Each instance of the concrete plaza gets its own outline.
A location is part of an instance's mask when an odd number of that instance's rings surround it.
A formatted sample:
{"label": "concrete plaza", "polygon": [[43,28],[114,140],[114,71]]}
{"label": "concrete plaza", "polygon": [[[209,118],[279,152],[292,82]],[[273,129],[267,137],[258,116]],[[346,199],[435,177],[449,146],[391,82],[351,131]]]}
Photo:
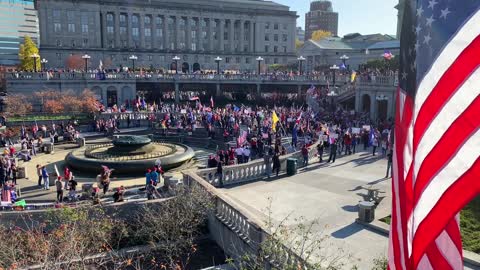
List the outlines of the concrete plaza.
{"label": "concrete plaza", "polygon": [[368,193],[362,187],[372,187],[377,188],[381,191],[380,196],[385,196],[376,210],[376,218],[386,217],[390,212],[390,193],[391,179],[384,178],[387,163],[386,159],[379,156],[372,156],[372,152],[362,152],[356,154],[338,157],[335,163],[318,163],[319,160],[311,161],[312,164],[294,176],[267,181],[260,181],[230,188],[223,189],[224,192],[255,216],[262,220],[266,220],[270,217],[274,223],[280,223],[287,217],[286,224],[293,228],[300,217],[305,219],[301,222],[317,221],[314,232],[328,236],[327,240],[321,245],[326,248],[322,254],[339,255],[338,249],[344,249],[344,255],[341,259],[346,269],[350,269],[355,265],[360,269],[371,269],[373,265],[373,260],[387,256],[388,237],[370,229],[354,222],[358,215],[357,203],[363,198],[360,194]]}

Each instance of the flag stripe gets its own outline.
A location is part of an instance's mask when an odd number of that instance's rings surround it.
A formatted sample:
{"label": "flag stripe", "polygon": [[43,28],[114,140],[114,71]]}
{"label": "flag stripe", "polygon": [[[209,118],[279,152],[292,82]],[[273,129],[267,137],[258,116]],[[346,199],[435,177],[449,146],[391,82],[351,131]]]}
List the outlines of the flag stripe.
{"label": "flag stripe", "polygon": [[478,11],[472,15],[468,21],[466,21],[464,25],[447,44],[432,65],[429,72],[428,71],[418,85],[418,89],[415,98],[415,115],[418,115],[425,101],[430,94],[432,90],[443,75],[450,67],[451,65],[471,42],[478,37],[478,25],[480,25],[480,11]]}
{"label": "flag stripe", "polygon": [[420,197],[414,209],[414,221],[413,228],[415,233],[420,223],[421,224],[431,209],[435,207],[438,202],[442,199],[442,196],[456,180],[460,178],[462,174],[470,169],[473,165],[478,156],[472,149],[480,149],[480,133],[477,127],[477,131],[466,141],[449,162],[433,179]]}
{"label": "flag stripe", "polygon": [[448,224],[451,216],[453,216],[460,211],[463,206],[474,198],[480,191],[480,181],[478,181],[478,175],[480,175],[480,161],[478,158],[477,160],[470,169],[463,174],[443,195],[442,200],[438,201],[434,208],[428,213],[428,219],[432,222],[424,222],[419,225],[414,238],[413,245],[416,250],[412,255],[412,258],[414,266],[418,265],[420,259],[429,242],[436,238],[446,226],[443,224]]}
{"label": "flag stripe", "polygon": [[[448,263],[452,269],[460,270],[463,269],[462,255],[457,248],[456,243],[451,239],[456,237],[454,236],[450,238],[450,234],[456,235],[456,232],[460,231],[457,224],[454,217],[449,224],[454,223],[456,226],[456,228],[448,228],[441,233],[437,238],[433,244],[437,246],[439,251]],[[461,239],[460,237],[456,239]],[[448,229],[448,234],[447,232]]]}
{"label": "flag stripe", "polygon": [[443,257],[443,255],[439,250],[435,242],[431,242],[428,248],[426,253],[429,259],[430,258],[434,258],[434,260],[430,260],[431,266],[435,269],[450,270],[452,269],[450,265],[447,260]]}
{"label": "flag stripe", "polygon": [[434,270],[427,256],[428,255],[424,255],[421,260],[418,268],[416,269],[427,270]]}
{"label": "flag stripe", "polygon": [[[471,134],[477,130],[480,125],[480,120],[479,116],[480,110],[480,95],[475,99],[452,124],[445,132],[441,132],[442,128],[438,128],[443,136],[438,140],[429,153],[424,159],[419,171],[417,172],[416,177],[414,200],[417,200],[428,185],[433,176],[442,168],[452,155],[458,150],[457,146],[461,145]],[[445,118],[438,117],[439,125],[441,125],[442,120],[445,119],[447,123],[449,116],[445,116]],[[480,149],[473,148],[469,151],[479,154]],[[431,134],[431,141],[435,140],[438,134]],[[452,106],[456,106],[456,103],[452,102]],[[476,156],[472,156],[473,160]],[[421,154],[419,158],[422,158]]]}
{"label": "flag stripe", "polygon": [[[416,149],[421,139],[429,140],[432,139],[423,135],[433,120],[439,120],[436,116],[442,108],[449,100],[458,88],[472,72],[478,67],[479,63],[478,55],[480,54],[480,36],[478,36],[460,55],[441,78],[431,92],[430,96],[426,99],[421,108],[415,116],[414,150]],[[418,164],[423,162],[422,158],[418,160],[416,155],[415,162],[415,167],[418,167]],[[463,84],[467,88],[472,86],[472,82]],[[443,130],[436,130],[441,135]],[[455,110],[447,112],[454,114]],[[479,76],[475,71],[474,75]]]}

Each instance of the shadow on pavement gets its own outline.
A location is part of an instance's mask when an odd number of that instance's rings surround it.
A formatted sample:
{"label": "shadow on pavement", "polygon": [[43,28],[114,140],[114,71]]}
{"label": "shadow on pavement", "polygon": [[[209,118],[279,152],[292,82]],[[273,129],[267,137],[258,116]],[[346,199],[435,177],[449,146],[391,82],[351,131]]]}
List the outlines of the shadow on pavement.
{"label": "shadow on pavement", "polygon": [[344,211],[351,212],[358,212],[358,205],[346,205],[341,207]]}
{"label": "shadow on pavement", "polygon": [[354,222],[332,233],[331,236],[338,239],[344,239],[366,228],[364,228],[364,227]]}

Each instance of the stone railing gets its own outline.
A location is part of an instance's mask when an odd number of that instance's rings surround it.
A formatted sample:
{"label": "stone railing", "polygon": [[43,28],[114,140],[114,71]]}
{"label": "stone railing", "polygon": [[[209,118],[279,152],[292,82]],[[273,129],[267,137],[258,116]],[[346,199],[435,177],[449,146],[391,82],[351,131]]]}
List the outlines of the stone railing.
{"label": "stone railing", "polygon": [[[152,81],[156,81],[160,82],[164,81],[173,82],[177,81],[181,82],[188,81],[211,82],[240,81],[261,83],[264,82],[284,82],[313,83],[326,84],[328,82],[333,83],[333,78],[329,75],[285,75],[263,74],[259,75],[253,74],[222,74],[218,75],[208,74],[168,74],[146,73],[107,73],[103,74],[93,73],[71,72],[39,72],[35,73],[31,72],[6,73],[6,79],[11,81],[20,80],[49,80],[53,81],[64,80],[103,80],[107,81],[124,80],[129,80],[133,82]],[[339,75],[336,79],[336,84],[342,84],[349,81],[349,76],[345,75]]]}
{"label": "stone railing", "polygon": [[[267,261],[264,269],[268,270],[273,269],[284,269],[288,266],[296,266],[296,268],[301,270],[314,269],[290,248],[275,241],[267,242],[270,236],[269,228],[265,228],[265,221],[259,220],[248,212],[244,207],[238,204],[227,196],[220,192],[201,177],[194,171],[184,172],[184,183],[190,186],[197,185],[209,192],[215,200],[215,207],[212,214],[209,219],[209,225],[212,237],[222,248],[226,254],[231,256],[235,259],[241,258],[243,254],[247,253],[259,255],[264,244],[266,244],[270,251],[270,245],[274,245],[274,252],[264,259]],[[226,230],[222,228],[229,228]]]}
{"label": "stone railing", "polygon": [[[219,177],[216,173],[217,169],[215,168],[202,169],[197,171],[197,174],[215,187],[225,186],[254,181],[266,177],[266,166],[263,158],[243,164],[228,166],[223,166],[223,177],[221,182]],[[286,167],[287,159],[292,158],[297,159],[297,167],[299,168],[303,167],[303,157],[301,151],[298,151],[293,153],[280,157],[280,172],[286,172]],[[309,147],[309,162],[314,158],[317,152],[316,148],[317,144],[315,144]],[[273,167],[273,160],[270,165]]]}
{"label": "stone railing", "polygon": [[373,76],[369,79],[362,77],[357,78],[357,85],[362,86],[398,86],[398,78],[395,76]]}

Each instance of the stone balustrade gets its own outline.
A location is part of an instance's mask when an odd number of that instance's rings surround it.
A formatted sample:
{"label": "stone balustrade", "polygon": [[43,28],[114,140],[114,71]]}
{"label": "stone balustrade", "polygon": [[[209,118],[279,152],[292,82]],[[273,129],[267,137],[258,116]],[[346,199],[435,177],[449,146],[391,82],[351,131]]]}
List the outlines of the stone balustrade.
{"label": "stone balustrade", "polygon": [[[333,77],[330,75],[285,75],[263,74],[259,75],[253,74],[222,74],[218,75],[214,74],[168,74],[146,73],[141,72],[133,73],[121,72],[123,73],[104,73],[100,74],[96,73],[66,72],[39,72],[35,73],[31,72],[17,72],[13,73],[6,73],[6,80],[49,80],[53,81],[78,80],[97,80],[112,81],[159,82],[210,82],[214,83],[234,81],[257,83],[273,82],[298,83],[327,84],[327,82],[333,83]],[[361,85],[374,85],[393,86],[398,80],[394,77],[375,76],[368,79],[361,77],[357,77],[357,83]],[[350,81],[350,75],[338,75],[336,78],[336,84],[341,85]]]}
{"label": "stone balustrade", "polygon": [[[212,185],[216,187],[225,186],[254,181],[266,177],[266,166],[263,159],[259,159],[243,164],[228,166],[223,166],[223,178],[221,182],[218,175],[216,173],[217,168],[211,168],[198,170],[197,174]],[[293,153],[280,157],[281,168],[280,171],[285,173],[286,169],[286,163],[288,158],[293,158],[297,159],[297,167],[303,167],[303,157],[300,150]],[[316,148],[317,144],[315,144],[309,147],[309,160],[311,161],[315,156],[317,152]],[[273,160],[272,162],[272,168],[273,166]]]}

